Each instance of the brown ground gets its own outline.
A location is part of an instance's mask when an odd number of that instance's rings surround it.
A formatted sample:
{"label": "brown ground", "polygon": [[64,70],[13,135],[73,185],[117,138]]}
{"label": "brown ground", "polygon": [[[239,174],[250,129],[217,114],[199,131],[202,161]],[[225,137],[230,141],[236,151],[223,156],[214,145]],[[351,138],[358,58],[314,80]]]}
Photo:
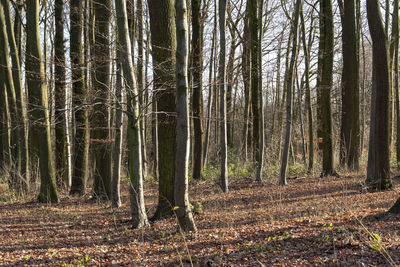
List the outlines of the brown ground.
{"label": "brown ground", "polygon": [[[384,213],[400,195],[400,187],[396,186],[394,190],[383,192],[366,192],[360,185],[364,177],[353,177],[329,178],[321,180],[314,178],[300,178],[289,181],[289,186],[281,187],[267,181],[262,186],[248,179],[232,182],[230,193],[222,194],[217,185],[204,182],[193,184],[191,192],[192,202],[202,202],[204,213],[195,217],[199,233],[182,236],[177,230],[175,217],[154,223],[148,229],[132,230],[129,224],[129,205],[127,201],[127,190],[124,190],[124,206],[118,210],[83,199],[64,197],[60,204],[52,205],[33,203],[0,203],[0,265],[78,266],[89,265],[130,265],[136,266],[179,265],[190,266],[190,259],[194,266],[328,266],[381,266],[400,265],[400,216],[388,215]],[[147,186],[146,200],[149,213],[154,213],[156,186]]]}

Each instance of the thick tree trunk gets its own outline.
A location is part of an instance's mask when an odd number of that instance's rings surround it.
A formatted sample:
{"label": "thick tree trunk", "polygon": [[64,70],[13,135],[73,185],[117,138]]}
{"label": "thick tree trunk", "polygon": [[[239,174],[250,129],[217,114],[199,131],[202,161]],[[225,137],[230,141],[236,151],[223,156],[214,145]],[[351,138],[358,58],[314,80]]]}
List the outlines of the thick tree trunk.
{"label": "thick tree trunk", "polygon": [[174,115],[176,110],[175,101],[175,53],[176,49],[175,26],[175,19],[174,2],[171,0],[149,0],[148,5],[150,17],[150,24],[153,62],[154,92],[156,98],[157,104],[158,138],[158,153],[159,163],[158,167],[159,175],[159,191],[158,206],[155,214],[152,219],[155,220],[163,217],[172,215],[172,209],[174,206],[174,186],[175,164],[175,150],[176,119]]}
{"label": "thick tree trunk", "polygon": [[342,5],[342,39],[343,61],[342,86],[342,109],[341,120],[340,143],[340,162],[342,166],[347,165],[348,168],[352,170],[359,170],[359,147],[360,139],[359,134],[360,130],[359,109],[359,70],[357,46],[355,4],[355,0],[345,0]]}
{"label": "thick tree trunk", "polygon": [[72,97],[73,107],[77,109],[74,113],[75,137],[73,142],[74,150],[72,182],[70,192],[71,195],[82,195],[85,193],[86,185],[88,179],[89,157],[89,137],[90,139],[88,112],[86,105],[87,91],[85,84],[85,73],[83,68],[84,62],[82,48],[82,1],[70,1],[70,25],[71,29],[70,34],[70,58],[72,70]]}
{"label": "thick tree trunk", "polygon": [[389,108],[390,104],[389,97],[390,92],[389,69],[389,59],[388,44],[382,20],[379,4],[377,0],[367,0],[367,14],[369,27],[373,44],[373,61],[376,67],[376,80],[375,78],[376,87],[375,126],[374,132],[375,150],[375,161],[374,180],[375,186],[379,189],[386,189],[392,186],[390,177],[389,150]]}
{"label": "thick tree trunk", "polygon": [[331,92],[333,80],[332,76],[333,72],[333,57],[334,53],[333,44],[334,40],[332,4],[332,0],[320,0],[320,40],[319,44],[318,73],[317,85],[318,91],[318,118],[319,122],[318,135],[321,151],[322,149],[322,168],[321,177],[332,175],[337,175],[334,169],[333,146],[332,121],[331,100]]}
{"label": "thick tree trunk", "polygon": [[130,191],[131,211],[133,228],[141,228],[148,225],[148,221],[145,209],[143,181],[141,142],[139,108],[139,96],[134,74],[131,43],[130,41],[128,24],[126,6],[126,0],[116,0],[115,2],[118,30],[118,36],[120,45],[122,46],[120,51],[124,76],[126,80],[128,99],[129,114],[128,125],[129,172],[131,186]]}
{"label": "thick tree trunk", "polygon": [[93,1],[95,19],[94,24],[95,36],[95,41],[93,49],[94,81],[93,87],[94,91],[94,109],[92,121],[93,121],[91,144],[95,155],[94,185],[93,190],[96,198],[103,200],[111,200],[111,142],[109,134],[109,111],[107,104],[109,101],[109,93],[111,88],[110,73],[110,43],[109,28],[111,20],[112,0],[107,0],[102,2]]}
{"label": "thick tree trunk", "polygon": [[50,122],[48,105],[47,88],[44,72],[44,66],[42,60],[42,55],[40,46],[39,21],[39,0],[26,1],[27,7],[27,15],[26,19],[27,23],[26,52],[26,61],[27,81],[29,97],[29,111],[34,122],[43,121],[39,124],[33,123],[31,126],[31,143],[34,150],[34,155],[39,156],[40,178],[41,182],[40,191],[38,198],[39,202],[59,202],[56,184],[54,162],[52,154],[50,131]]}

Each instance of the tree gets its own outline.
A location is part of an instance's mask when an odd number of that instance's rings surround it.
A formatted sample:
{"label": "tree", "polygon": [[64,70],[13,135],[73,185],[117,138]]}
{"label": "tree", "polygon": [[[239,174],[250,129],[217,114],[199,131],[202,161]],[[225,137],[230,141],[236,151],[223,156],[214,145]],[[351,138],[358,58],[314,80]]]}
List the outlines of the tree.
{"label": "tree", "polygon": [[203,114],[202,101],[202,73],[203,65],[202,52],[203,54],[202,26],[200,10],[202,1],[200,0],[191,0],[192,21],[192,48],[191,52],[192,56],[193,74],[192,104],[193,112],[194,141],[193,162],[193,179],[200,179],[202,175],[203,159],[203,129],[202,118]]}
{"label": "tree", "polygon": [[290,37],[289,37],[292,42],[291,47],[291,59],[285,74],[286,98],[286,124],[284,144],[282,156],[281,168],[280,173],[280,185],[287,185],[286,175],[287,167],[289,152],[289,147],[291,140],[292,116],[292,111],[293,99],[292,101],[294,82],[294,68],[296,64],[298,51],[297,45],[298,39],[298,27],[299,23],[300,11],[302,8],[302,0],[297,0],[291,23]]}
{"label": "tree", "polygon": [[375,121],[374,137],[375,147],[374,152],[375,156],[374,177],[373,181],[378,189],[386,189],[392,186],[390,178],[389,149],[389,95],[390,91],[389,72],[389,57],[387,37],[384,27],[380,10],[379,4],[377,0],[367,0],[367,15],[370,32],[373,45],[373,60],[375,68],[375,78],[373,88],[375,85],[376,93],[375,114],[375,118],[371,118]]}
{"label": "tree", "polygon": [[47,90],[47,85],[44,76],[44,66],[42,60],[42,55],[40,45],[39,22],[39,0],[26,1],[27,8],[26,21],[27,28],[26,45],[26,74],[28,90],[29,108],[29,112],[32,119],[31,124],[31,142],[34,155],[39,158],[40,179],[41,183],[38,199],[41,202],[57,202],[59,201],[55,178],[55,174],[54,161],[52,155],[52,151],[50,131],[50,123]]}
{"label": "tree", "polygon": [[72,195],[77,194],[82,196],[85,192],[88,176],[89,156],[89,140],[90,136],[89,129],[89,123],[87,105],[87,95],[85,83],[85,74],[83,66],[84,62],[82,50],[82,1],[74,1],[70,0],[70,58],[71,64],[73,105],[76,110],[74,111],[75,125],[75,138],[73,143],[75,153],[74,157],[72,183],[71,184],[70,194]]}
{"label": "tree", "polygon": [[311,99],[310,78],[310,52],[312,43],[313,31],[313,17],[311,17],[310,30],[308,42],[307,46],[306,39],[306,33],[305,28],[304,13],[302,8],[300,16],[301,20],[302,42],[304,54],[305,70],[304,68],[305,84],[305,91],[306,89],[305,98],[308,120],[308,131],[309,139],[308,144],[309,142],[308,151],[308,171],[310,174],[313,168],[314,154],[314,144],[313,121],[313,116]]}
{"label": "tree", "polygon": [[176,110],[175,99],[175,62],[176,42],[174,1],[170,0],[149,0],[148,5],[150,17],[150,25],[152,49],[154,86],[153,93],[157,102],[158,142],[158,157],[159,161],[158,168],[159,175],[158,179],[159,183],[159,193],[157,209],[152,219],[155,220],[172,215],[172,209],[174,206],[174,186],[176,146],[176,119],[174,115]]}
{"label": "tree", "polygon": [[[66,165],[66,156],[65,123],[65,83],[66,79],[65,64],[64,25],[64,0],[56,0],[54,4],[55,14],[55,27],[54,46],[55,50],[54,54],[55,90],[55,128],[56,140],[55,144],[56,164],[56,171],[59,179],[61,180],[65,177]],[[72,185],[67,182],[68,187]],[[76,12],[76,11],[71,8],[72,12]],[[72,1],[77,3],[82,1]],[[72,8],[75,3],[71,3]]]}
{"label": "tree", "polygon": [[229,191],[228,180],[228,162],[227,143],[226,104],[226,76],[225,72],[226,66],[225,67],[226,57],[226,38],[225,34],[226,18],[226,0],[219,0],[219,19],[220,41],[219,68],[218,72],[220,84],[219,88],[220,96],[220,128],[220,145],[221,173],[220,171],[221,187],[224,193]]}
{"label": "tree", "polygon": [[93,128],[91,132],[91,143],[95,156],[94,185],[93,189],[96,197],[103,200],[111,200],[111,143],[109,139],[109,112],[106,106],[109,100],[109,92],[111,84],[110,79],[110,42],[109,29],[111,18],[112,0],[101,1],[93,1],[95,20],[94,24],[95,34],[95,40],[93,49],[94,87],[94,109],[92,121]]}
{"label": "tree", "polygon": [[128,105],[129,109],[128,126],[129,172],[131,186],[130,187],[130,194],[132,223],[134,228],[141,228],[148,225],[148,221],[145,209],[143,189],[142,152],[140,128],[139,105],[138,96],[139,98],[138,90],[134,74],[131,43],[129,35],[129,31],[126,6],[126,0],[115,0],[119,42],[121,46],[120,53],[120,58],[122,62],[123,71],[128,89]]}
{"label": "tree", "polygon": [[322,153],[322,168],[321,177],[332,175],[337,175],[334,169],[333,162],[333,145],[332,122],[331,100],[332,78],[334,47],[334,40],[332,4],[332,0],[320,0],[320,36],[319,45],[318,68],[317,86],[318,92],[317,94],[318,98],[318,136]]}
{"label": "tree", "polygon": [[339,5],[341,8],[342,30],[343,71],[342,76],[342,106],[340,140],[340,162],[342,166],[347,165],[347,167],[353,170],[358,170],[359,168],[360,137],[359,100],[359,70],[357,44],[355,6],[355,0],[347,0],[343,2],[339,0]]}
{"label": "tree", "polygon": [[[19,152],[19,161],[18,165],[22,166],[19,171],[25,181],[25,189],[29,189],[30,176],[29,161],[29,140],[25,130],[27,117],[25,106],[25,100],[23,88],[22,83],[22,76],[20,64],[20,58],[19,47],[16,41],[14,29],[12,24],[12,20],[10,12],[9,0],[2,0],[4,8],[5,20],[7,30],[8,40],[12,62],[12,73],[14,88],[16,96],[17,112],[18,130],[19,142],[18,140]],[[18,24],[19,19],[16,19],[14,24]]]}
{"label": "tree", "polygon": [[177,39],[176,62],[176,77],[177,99],[176,106],[177,114],[176,137],[176,146],[175,178],[174,195],[175,205],[174,209],[176,213],[180,227],[184,231],[196,231],[196,226],[195,226],[189,202],[188,189],[188,172],[190,143],[189,134],[190,119],[189,121],[188,86],[188,34],[187,15],[186,0],[175,0],[176,20],[176,35]]}

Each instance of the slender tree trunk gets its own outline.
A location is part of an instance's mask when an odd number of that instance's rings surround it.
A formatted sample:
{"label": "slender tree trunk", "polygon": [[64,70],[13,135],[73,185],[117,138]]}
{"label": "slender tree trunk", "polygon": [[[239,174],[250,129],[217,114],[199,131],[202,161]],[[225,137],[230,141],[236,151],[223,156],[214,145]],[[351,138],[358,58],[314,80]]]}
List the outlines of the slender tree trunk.
{"label": "slender tree trunk", "polygon": [[[65,57],[64,34],[64,7],[63,0],[55,0],[55,35],[54,39],[55,53],[55,62],[54,60],[55,68],[55,120],[56,150],[56,173],[59,179],[60,180],[64,181],[67,173],[66,162],[66,153],[65,130],[65,83],[66,79],[65,68]],[[67,187],[71,186],[67,180]]]}
{"label": "slender tree trunk", "polygon": [[190,207],[188,192],[188,172],[190,143],[189,132],[190,122],[189,117],[188,88],[189,90],[188,79],[188,34],[187,15],[186,0],[175,0],[176,20],[176,35],[177,39],[176,62],[176,76],[177,98],[177,117],[176,140],[177,147],[176,149],[175,174],[175,180],[174,193],[175,205],[174,209],[180,226],[183,231],[196,231],[196,228]]}
{"label": "slender tree trunk", "polygon": [[193,82],[192,103],[193,117],[194,139],[193,164],[193,179],[199,179],[202,177],[203,157],[203,113],[202,84],[203,74],[202,76],[203,63],[203,59],[202,55],[203,51],[203,37],[200,12],[202,0],[191,0],[192,22],[192,44],[191,50],[193,70]]}
{"label": "slender tree trunk", "polygon": [[313,18],[310,23],[311,24],[309,35],[308,44],[307,46],[306,39],[305,23],[304,18],[303,11],[301,11],[301,18],[302,36],[302,40],[304,53],[305,71],[304,76],[305,74],[305,98],[308,120],[308,133],[309,137],[308,144],[308,172],[311,173],[313,168],[314,154],[314,145],[313,122],[313,116],[311,99],[310,78],[309,72],[310,66],[310,50],[312,39],[312,32]]}
{"label": "slender tree trunk", "polygon": [[220,41],[219,69],[219,80],[220,84],[219,88],[220,94],[220,116],[221,120],[220,125],[221,126],[220,130],[220,141],[221,171],[221,187],[224,193],[229,191],[228,182],[228,160],[227,143],[226,106],[226,75],[225,71],[226,67],[225,65],[226,51],[226,38],[225,34],[226,18],[226,0],[219,0],[219,19]]}
{"label": "slender tree trunk", "polygon": [[280,175],[280,185],[286,185],[287,183],[286,174],[288,162],[289,150],[289,146],[291,142],[292,115],[293,96],[294,78],[294,69],[296,65],[298,51],[297,47],[298,35],[298,27],[299,23],[300,11],[302,7],[302,0],[297,0],[291,24],[290,39],[292,41],[291,50],[291,57],[290,62],[286,71],[285,75],[286,83],[285,81],[286,89],[286,123],[284,145],[282,152],[282,157]]}
{"label": "slender tree trunk", "polygon": [[33,144],[34,154],[39,157],[40,175],[41,184],[38,199],[41,202],[57,202],[59,201],[56,183],[55,174],[54,162],[52,154],[50,131],[50,122],[48,105],[47,88],[44,72],[44,66],[42,60],[42,55],[40,45],[39,22],[39,0],[26,1],[27,7],[27,15],[26,19],[27,23],[26,50],[26,63],[27,81],[29,97],[29,111],[34,122],[42,121],[41,125],[35,123],[31,125],[31,143]]}
{"label": "slender tree trunk", "polygon": [[120,51],[121,55],[122,65],[127,86],[129,114],[128,125],[129,170],[130,181],[131,185],[130,189],[131,211],[133,228],[141,228],[148,225],[148,221],[145,209],[143,181],[142,161],[140,125],[138,91],[136,84],[133,67],[131,42],[130,41],[126,7],[126,0],[116,0],[115,2],[118,30],[119,42],[122,46]]}
{"label": "slender tree trunk", "polygon": [[122,205],[120,191],[121,170],[121,166],[123,154],[123,136],[124,132],[122,123],[123,123],[124,108],[123,104],[125,101],[123,92],[124,88],[122,80],[121,52],[118,49],[117,54],[116,87],[115,98],[116,96],[116,103],[115,107],[116,109],[114,146],[113,149],[113,161],[112,159],[113,166],[112,175],[113,173],[112,184],[112,206],[118,208]]}

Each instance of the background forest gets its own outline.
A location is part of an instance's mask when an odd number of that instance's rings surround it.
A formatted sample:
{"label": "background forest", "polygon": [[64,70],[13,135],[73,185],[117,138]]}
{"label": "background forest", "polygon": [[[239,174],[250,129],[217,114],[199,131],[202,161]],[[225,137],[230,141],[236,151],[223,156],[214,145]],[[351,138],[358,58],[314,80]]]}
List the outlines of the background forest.
{"label": "background forest", "polygon": [[400,265],[400,202],[399,193],[400,141],[399,52],[399,2],[371,0],[114,0],[0,0],[0,232],[4,237],[0,244],[0,264],[57,265],[196,265],[200,266],[239,265],[269,266],[274,265]]}

